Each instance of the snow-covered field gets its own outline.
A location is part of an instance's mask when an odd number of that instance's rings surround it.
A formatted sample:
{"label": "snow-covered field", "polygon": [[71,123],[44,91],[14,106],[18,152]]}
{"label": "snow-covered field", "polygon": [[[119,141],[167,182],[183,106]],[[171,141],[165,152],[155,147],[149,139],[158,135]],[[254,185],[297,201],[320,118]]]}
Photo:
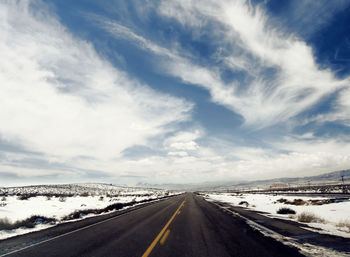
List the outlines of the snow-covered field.
{"label": "snow-covered field", "polygon": [[[313,205],[311,200],[323,200],[327,201],[328,197],[317,197],[295,196],[256,194],[241,194],[219,193],[212,193],[205,195],[210,199],[223,202],[226,202],[233,205],[246,207],[249,209],[260,211],[268,213],[267,216],[293,220],[297,221],[300,214],[304,213],[313,214],[316,218],[316,222],[314,221],[306,224],[312,227],[322,229],[322,232],[346,237],[350,237],[350,200],[341,200],[330,203],[319,205]],[[290,208],[297,213],[293,215],[277,214],[277,211],[281,208]],[[298,199],[304,200],[303,205],[295,205],[290,203]],[[287,199],[288,203],[282,203]]]}
{"label": "snow-covered field", "polygon": [[14,187],[0,188],[0,195],[64,195],[102,195],[106,194],[111,195],[124,195],[147,194],[153,194],[158,192],[162,195],[165,191],[164,190],[154,189],[150,189],[127,187],[115,186],[111,184],[89,183],[81,183],[79,184],[72,184],[50,185],[40,185],[30,186]]}
{"label": "snow-covered field", "polygon": [[[50,185],[21,187],[3,188],[0,189],[0,240],[12,236],[25,233],[55,225],[60,222],[63,222],[62,218],[76,211],[91,209],[102,209],[113,204],[122,203],[139,202],[145,200],[155,200],[165,196],[172,195],[177,193],[165,190],[122,187],[104,184],[71,184],[67,185]],[[19,221],[27,219],[36,215],[54,219],[55,221],[48,224],[37,224],[32,228],[27,228],[21,227],[13,229],[4,229],[7,224],[13,224]],[[94,215],[90,213],[88,216]]]}

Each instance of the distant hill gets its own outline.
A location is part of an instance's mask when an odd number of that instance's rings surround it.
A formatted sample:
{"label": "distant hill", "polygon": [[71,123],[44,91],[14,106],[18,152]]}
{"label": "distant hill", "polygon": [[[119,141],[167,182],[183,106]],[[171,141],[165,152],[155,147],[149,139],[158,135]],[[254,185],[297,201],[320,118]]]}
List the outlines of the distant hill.
{"label": "distant hill", "polygon": [[237,183],[230,186],[219,186],[219,188],[231,188],[252,187],[264,187],[269,186],[275,184],[287,184],[291,185],[296,184],[300,185],[307,184],[313,184],[336,183],[341,183],[341,176],[343,176],[345,182],[350,182],[350,169],[344,170],[326,173],[320,175],[312,176],[301,177],[287,178],[280,178],[265,180],[252,181],[241,183]]}
{"label": "distant hill", "polygon": [[283,184],[287,184],[291,185],[296,184],[302,185],[320,183],[318,184],[331,183],[341,183],[341,176],[343,176],[345,182],[350,182],[350,169],[347,170],[336,171],[314,176],[300,177],[288,178],[290,177],[271,179],[266,180],[246,181],[217,181],[200,183],[186,184],[173,184],[169,183],[165,184],[160,184],[138,183],[137,186],[141,187],[170,189],[173,190],[214,190],[235,189],[246,188],[263,187],[267,187],[271,185],[280,183]]}
{"label": "distant hill", "polygon": [[304,179],[309,179],[313,181],[335,181],[340,181],[342,175],[343,177],[344,175],[344,180],[349,181],[350,179],[350,168],[349,170],[345,170],[332,172],[323,174],[316,176],[308,177],[304,177]]}
{"label": "distant hill", "polygon": [[149,188],[154,188],[172,190],[189,190],[195,188],[197,188],[198,184],[176,184],[170,183],[156,184],[140,182],[136,184],[136,187]]}

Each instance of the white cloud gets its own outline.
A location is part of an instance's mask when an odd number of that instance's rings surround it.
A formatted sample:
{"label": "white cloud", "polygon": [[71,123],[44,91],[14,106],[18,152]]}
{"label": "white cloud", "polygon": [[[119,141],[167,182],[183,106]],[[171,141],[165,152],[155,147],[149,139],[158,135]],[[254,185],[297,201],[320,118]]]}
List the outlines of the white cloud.
{"label": "white cloud", "polygon": [[[12,165],[0,164],[0,171],[1,169],[0,175],[1,177],[1,173],[10,173],[22,179],[37,177],[54,176],[68,179],[78,178],[82,175],[84,174],[84,173],[76,169],[68,170],[49,168],[51,169],[40,169],[36,167],[34,168],[20,166],[20,165],[16,166]],[[2,186],[6,186],[7,185],[2,184]]]}
{"label": "white cloud", "polygon": [[245,179],[246,178],[258,180],[264,178],[289,177],[300,177],[333,171],[347,169],[350,164],[350,155],[343,156],[326,152],[316,152],[312,153],[296,152],[291,153],[278,155],[271,158],[260,158],[248,160],[242,160],[235,163],[234,171],[237,178]]}
{"label": "white cloud", "polygon": [[334,110],[329,113],[325,114],[321,114],[315,117],[313,119],[319,122],[338,122],[344,125],[349,126],[350,126],[350,78],[348,81],[349,87],[341,92],[334,106]]}
{"label": "white cloud", "polygon": [[99,163],[118,157],[123,150],[135,144],[145,144],[150,137],[162,134],[172,129],[171,124],[187,120],[190,114],[192,104],[181,99],[159,93],[129,77],[98,55],[91,44],[75,37],[48,11],[42,2],[35,0],[35,9],[26,1],[1,1],[0,9],[0,33],[3,37],[0,41],[0,121],[0,135],[3,139],[32,151],[40,152],[48,158],[52,158],[73,165],[72,159],[82,156],[93,158]]}
{"label": "white cloud", "polygon": [[[269,149],[257,148],[239,147],[239,146],[227,148],[228,152],[226,155],[220,154],[216,151],[219,146],[211,145],[207,147],[199,145],[197,151],[193,152],[186,151],[170,152],[165,157],[159,156],[154,156],[136,160],[121,160],[118,164],[117,169],[124,170],[128,174],[141,170],[150,176],[144,180],[155,182],[172,183],[197,182],[223,180],[256,180],[283,177],[292,177],[313,175],[338,170],[347,169],[350,165],[350,155],[346,152],[348,147],[342,152],[330,152],[326,145],[322,146],[316,144],[311,147],[307,148],[308,144],[306,141],[294,148],[290,141],[291,149],[288,153],[269,153]],[[288,148],[288,141],[284,147]],[[231,159],[236,156],[238,159]]]}
{"label": "white cloud", "polygon": [[185,157],[183,156],[188,156],[188,153],[184,151],[179,151],[175,152],[168,152],[168,155],[171,156],[180,156]]}
{"label": "white cloud", "polygon": [[196,139],[200,138],[204,134],[198,130],[194,130],[193,132],[180,132],[173,136],[166,139],[164,143],[165,147],[170,149],[188,151],[194,151],[198,149],[199,147],[197,143],[196,144]]}

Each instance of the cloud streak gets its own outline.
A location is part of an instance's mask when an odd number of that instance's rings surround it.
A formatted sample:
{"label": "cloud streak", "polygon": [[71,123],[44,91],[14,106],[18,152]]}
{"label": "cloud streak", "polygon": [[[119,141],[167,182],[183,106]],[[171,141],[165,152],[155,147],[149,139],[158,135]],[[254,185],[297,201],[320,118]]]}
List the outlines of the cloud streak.
{"label": "cloud streak", "polygon": [[[216,70],[204,67],[193,73],[186,72],[189,66],[182,63],[174,63],[171,72],[186,81],[202,85],[209,89],[215,102],[220,103],[243,116],[248,126],[263,127],[286,121],[309,109],[324,97],[342,88],[349,87],[349,79],[340,80],[335,78],[330,70],[323,70],[318,67],[313,56],[311,47],[295,36],[287,34],[271,22],[263,10],[259,6],[253,7],[246,1],[241,0],[233,1],[209,1],[199,3],[195,1],[163,1],[158,10],[164,16],[175,19],[185,26],[189,26],[195,30],[204,30],[206,24],[211,23],[219,24],[224,32],[220,34],[222,44],[231,45],[234,50],[218,57],[228,66],[242,71],[249,78],[248,83],[240,81],[226,84],[220,79],[220,70]],[[266,72],[272,72],[271,76],[266,76]],[[202,81],[197,78],[203,78]]]}

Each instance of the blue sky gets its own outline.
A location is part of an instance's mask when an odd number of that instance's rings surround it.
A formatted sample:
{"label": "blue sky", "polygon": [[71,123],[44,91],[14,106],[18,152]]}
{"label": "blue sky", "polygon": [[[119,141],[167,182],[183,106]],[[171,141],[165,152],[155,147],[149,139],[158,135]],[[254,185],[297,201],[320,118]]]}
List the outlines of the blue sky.
{"label": "blue sky", "polygon": [[158,183],[194,183],[208,181],[247,180],[311,175],[350,168],[350,2],[345,0],[321,1],[306,0],[300,1],[188,0],[158,1],[118,0],[98,1],[88,0],[66,1],[57,0],[47,1],[0,1],[0,28],[2,37],[0,44],[0,186],[33,183],[104,182],[134,185],[139,182]]}

